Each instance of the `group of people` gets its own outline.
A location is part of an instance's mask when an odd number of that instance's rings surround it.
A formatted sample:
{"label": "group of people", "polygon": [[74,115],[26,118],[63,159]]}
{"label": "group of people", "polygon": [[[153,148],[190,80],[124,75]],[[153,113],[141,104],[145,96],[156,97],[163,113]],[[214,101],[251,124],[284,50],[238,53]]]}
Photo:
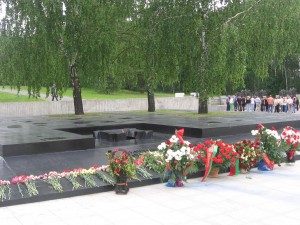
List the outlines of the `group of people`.
{"label": "group of people", "polygon": [[276,96],[274,99],[271,94],[269,97],[265,96],[264,95],[261,99],[259,96],[227,96],[226,101],[226,111],[233,111],[262,112],[270,112],[268,113],[278,112],[276,113],[282,112],[297,113],[295,112],[299,110],[299,99],[295,96],[293,97],[289,96],[285,97],[281,96]]}

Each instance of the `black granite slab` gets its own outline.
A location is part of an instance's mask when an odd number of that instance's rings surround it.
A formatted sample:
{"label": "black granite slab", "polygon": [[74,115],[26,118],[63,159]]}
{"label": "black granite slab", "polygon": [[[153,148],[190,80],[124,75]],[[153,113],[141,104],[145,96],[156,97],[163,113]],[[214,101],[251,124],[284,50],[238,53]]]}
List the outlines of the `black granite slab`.
{"label": "black granite slab", "polygon": [[[78,168],[88,168],[94,165],[107,165],[105,153],[109,150],[117,148],[124,148],[136,153],[143,151],[155,149],[158,145],[171,137],[176,129],[185,128],[184,139],[196,144],[210,138],[215,139],[220,138],[227,142],[232,143],[245,139],[253,139],[250,131],[257,128],[257,124],[261,123],[270,128],[274,125],[278,130],[288,125],[295,127],[300,127],[300,114],[294,114],[243,113],[238,113],[234,116],[195,118],[176,116],[168,116],[155,114],[143,115],[137,115],[121,113],[116,113],[105,116],[77,118],[38,117],[22,118],[2,118],[0,122],[0,179],[10,179],[16,175],[29,174],[39,175],[51,171],[61,172],[62,170]],[[38,187],[41,195],[32,197],[26,196],[22,198],[14,185],[11,200],[0,202],[0,206],[5,206],[74,196],[113,190],[112,185],[105,184],[97,178],[99,188],[82,188],[73,192],[67,181],[63,181],[64,193],[57,193],[44,182],[39,182]],[[95,138],[93,131],[101,129],[119,129],[123,127],[154,131],[150,139],[141,139],[137,138],[115,142]],[[156,173],[153,179],[144,179],[130,182],[131,187],[146,185],[161,182],[159,177]],[[202,176],[201,173],[193,176]],[[19,151],[13,150],[13,147]]]}

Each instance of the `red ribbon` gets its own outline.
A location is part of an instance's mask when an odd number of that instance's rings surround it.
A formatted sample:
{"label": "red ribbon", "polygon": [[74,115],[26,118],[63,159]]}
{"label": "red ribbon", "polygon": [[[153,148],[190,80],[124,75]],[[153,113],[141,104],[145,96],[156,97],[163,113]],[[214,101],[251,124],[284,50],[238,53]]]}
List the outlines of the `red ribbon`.
{"label": "red ribbon", "polygon": [[[205,180],[211,169],[212,160],[214,152],[217,152],[213,150],[215,150],[215,146],[214,144],[209,148],[208,149],[206,153],[206,155],[207,161],[205,167],[205,173],[201,181],[202,183]],[[218,148],[217,145],[216,148]]]}
{"label": "red ribbon", "polygon": [[290,150],[289,153],[289,160],[293,160],[292,159],[294,156],[296,152],[296,150]]}
{"label": "red ribbon", "polygon": [[269,168],[273,170],[274,166],[274,162],[273,161],[269,159],[268,155],[266,153],[262,153],[262,158],[265,163],[267,166]]}
{"label": "red ribbon", "polygon": [[184,141],[182,137],[184,134],[184,129],[183,128],[181,129],[176,131],[176,134],[180,141],[180,144],[183,145],[184,143]]}
{"label": "red ribbon", "polygon": [[236,167],[232,165],[230,165],[230,172],[228,176],[234,176],[236,173]]}

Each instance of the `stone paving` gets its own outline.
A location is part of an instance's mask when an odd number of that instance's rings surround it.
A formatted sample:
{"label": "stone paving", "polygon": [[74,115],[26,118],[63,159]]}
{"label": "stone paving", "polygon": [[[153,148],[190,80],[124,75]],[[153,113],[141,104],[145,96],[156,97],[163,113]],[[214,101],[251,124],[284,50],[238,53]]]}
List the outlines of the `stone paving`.
{"label": "stone paving", "polygon": [[168,188],[163,184],[159,184],[135,188],[131,188],[127,195],[117,195],[113,192],[108,192],[49,201],[0,208],[0,214],[1,224],[10,225],[94,225],[98,224],[105,225],[115,225],[119,224],[130,225],[148,224],[155,225],[179,225],[183,224],[196,225],[251,225],[255,224],[264,225],[299,225],[300,217],[300,174],[300,165],[297,161],[295,166],[288,166],[276,167],[272,172],[261,172],[256,169],[252,169],[249,174],[243,174],[229,178],[226,174],[221,174],[219,178],[210,178],[201,183],[199,178],[189,180],[185,187],[179,188]]}

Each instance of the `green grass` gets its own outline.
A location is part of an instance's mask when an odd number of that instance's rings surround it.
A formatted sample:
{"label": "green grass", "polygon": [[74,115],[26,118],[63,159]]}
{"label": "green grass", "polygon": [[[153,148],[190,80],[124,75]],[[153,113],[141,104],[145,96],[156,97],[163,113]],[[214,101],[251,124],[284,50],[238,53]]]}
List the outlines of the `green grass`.
{"label": "green grass", "polygon": [[[147,94],[145,93],[133,92],[135,91],[121,90],[117,91],[110,94],[106,94],[100,93],[90,88],[82,88],[82,97],[83,99],[94,100],[107,100],[120,99],[139,98],[147,98]],[[162,93],[155,93],[155,97],[174,97],[174,94]],[[73,90],[69,89],[64,93],[64,96],[72,97],[72,91]]]}
{"label": "green grass", "polygon": [[[92,100],[107,100],[118,99],[139,98],[147,98],[147,94],[146,93],[134,92],[135,91],[121,90],[117,91],[110,94],[106,94],[100,93],[91,88],[82,88],[82,97],[83,99]],[[174,94],[170,93],[154,93],[156,98],[157,97],[174,97]],[[63,96],[68,97],[73,97],[72,89],[70,88],[66,90],[66,91],[63,95]],[[41,94],[46,94],[46,88],[43,87],[41,90]],[[21,86],[21,90],[23,91],[27,91],[27,87],[25,86]],[[12,89],[8,86],[4,86],[5,89]]]}
{"label": "green grass", "polygon": [[30,98],[28,96],[13,94],[8,93],[0,92],[0,102],[32,102],[43,101],[42,99]]}

